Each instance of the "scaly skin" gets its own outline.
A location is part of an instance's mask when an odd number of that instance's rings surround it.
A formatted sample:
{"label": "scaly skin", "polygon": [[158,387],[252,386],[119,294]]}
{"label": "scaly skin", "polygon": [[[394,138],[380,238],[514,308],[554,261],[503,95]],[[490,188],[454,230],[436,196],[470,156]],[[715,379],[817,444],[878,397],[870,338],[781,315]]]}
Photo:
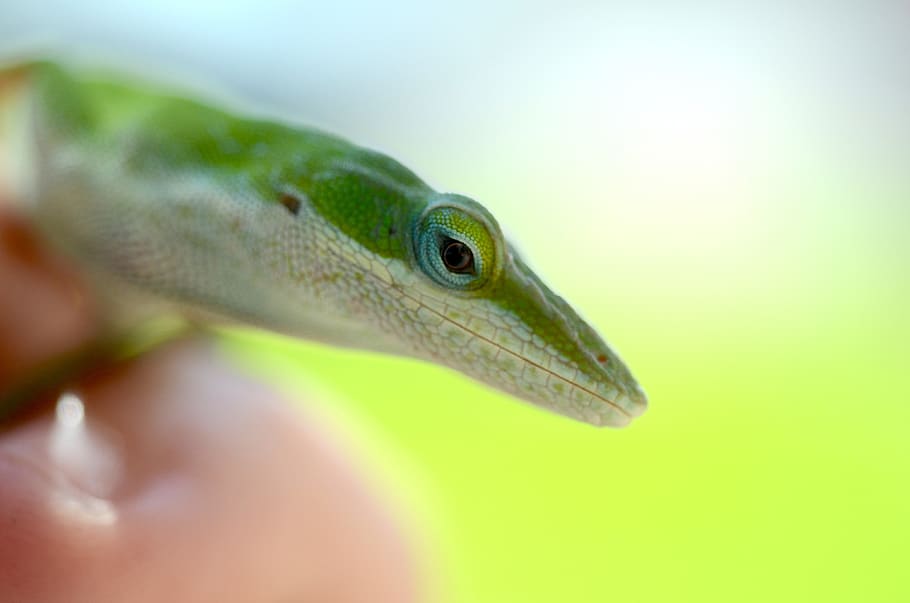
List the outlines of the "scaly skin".
{"label": "scaly skin", "polygon": [[406,168],[387,157],[314,130],[237,117],[204,105],[136,87],[73,74],[45,62],[28,66],[26,143],[31,150],[29,199],[37,223],[54,243],[80,262],[108,296],[143,316],[166,311],[249,323],[304,338],[413,356],[439,363],[543,407],[597,425],[623,426],[645,410],[646,397],[622,361],[567,303],[548,289],[509,246],[493,216],[476,202],[461,195],[437,193]]}

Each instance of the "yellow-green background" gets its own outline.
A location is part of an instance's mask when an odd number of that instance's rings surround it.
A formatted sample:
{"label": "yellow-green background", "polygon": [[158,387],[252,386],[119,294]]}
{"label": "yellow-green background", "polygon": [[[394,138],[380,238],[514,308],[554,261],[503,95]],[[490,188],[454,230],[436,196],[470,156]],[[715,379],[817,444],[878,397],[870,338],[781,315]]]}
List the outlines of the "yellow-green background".
{"label": "yellow-green background", "polygon": [[441,189],[469,193],[488,205],[539,272],[617,346],[652,397],[650,411],[625,431],[598,430],[531,409],[447,371],[419,363],[240,333],[226,338],[227,353],[310,401],[386,491],[413,533],[433,600],[444,602],[910,601],[910,276],[910,8],[903,2],[637,2],[371,3],[162,3],[124,8],[113,2],[33,3],[0,1],[0,38],[12,46],[31,39],[102,58],[128,55],[223,90],[393,154]]}

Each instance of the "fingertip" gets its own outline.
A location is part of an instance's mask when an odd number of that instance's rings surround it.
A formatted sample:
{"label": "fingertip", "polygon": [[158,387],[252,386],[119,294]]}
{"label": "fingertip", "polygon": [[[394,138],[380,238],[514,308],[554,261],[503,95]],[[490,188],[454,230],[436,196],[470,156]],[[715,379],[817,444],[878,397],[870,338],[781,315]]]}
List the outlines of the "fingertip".
{"label": "fingertip", "polygon": [[44,362],[74,349],[97,335],[98,323],[95,310],[79,277],[63,261],[46,250],[37,234],[25,218],[0,207],[0,281],[3,285],[0,289],[0,392],[12,386],[16,378]]}
{"label": "fingertip", "polygon": [[13,434],[6,434],[0,444],[0,492],[0,576],[0,601],[87,601],[83,594],[92,592],[91,584],[101,578],[116,539],[116,531],[110,518],[115,509],[110,502],[93,496],[66,480],[43,456],[46,451],[45,423],[38,423]]}
{"label": "fingertip", "polygon": [[[79,386],[85,400],[88,429],[117,444],[100,447],[122,457],[122,480],[106,490],[90,487],[84,466],[71,467],[74,449],[57,458],[48,455],[56,429],[50,416],[28,423],[0,438],[0,458],[6,458],[10,488],[0,494],[0,515],[9,522],[0,526],[7,537],[0,551],[0,562],[16,556],[20,564],[6,567],[0,600],[57,600],[68,590],[88,600],[154,601],[167,597],[185,601],[234,601],[265,600],[406,602],[417,600],[417,585],[412,554],[400,528],[349,457],[319,422],[307,417],[264,384],[243,376],[219,359],[208,344],[189,341],[168,346]],[[130,593],[141,583],[145,596]],[[64,473],[63,491],[55,475]]]}

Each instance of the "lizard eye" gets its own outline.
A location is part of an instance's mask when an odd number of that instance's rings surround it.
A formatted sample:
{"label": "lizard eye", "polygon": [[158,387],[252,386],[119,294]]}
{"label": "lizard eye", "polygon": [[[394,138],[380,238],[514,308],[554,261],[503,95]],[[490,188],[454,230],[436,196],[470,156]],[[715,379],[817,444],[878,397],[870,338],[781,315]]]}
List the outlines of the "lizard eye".
{"label": "lizard eye", "polygon": [[436,283],[450,289],[470,291],[478,289],[488,282],[493,272],[496,257],[494,240],[486,223],[466,209],[447,205],[437,205],[429,208],[417,221],[414,234],[415,252],[419,266]]}
{"label": "lizard eye", "polygon": [[452,239],[448,239],[444,241],[441,251],[441,257],[446,268],[451,272],[457,274],[474,273],[475,269],[473,254],[470,248],[462,242]]}

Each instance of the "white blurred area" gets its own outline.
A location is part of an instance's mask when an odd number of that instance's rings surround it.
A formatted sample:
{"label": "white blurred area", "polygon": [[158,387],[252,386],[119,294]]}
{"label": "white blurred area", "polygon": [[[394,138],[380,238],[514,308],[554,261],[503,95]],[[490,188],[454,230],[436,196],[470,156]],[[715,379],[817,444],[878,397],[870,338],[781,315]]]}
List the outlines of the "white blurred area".
{"label": "white blurred area", "polygon": [[88,423],[82,399],[73,392],[65,392],[59,398],[55,407],[55,418],[48,439],[48,454],[53,479],[59,484],[52,503],[58,513],[84,523],[106,525],[113,525],[118,519],[117,511],[110,498],[123,473],[122,452],[116,442],[113,432]]}
{"label": "white blurred area", "polygon": [[[898,245],[910,216],[906,171],[910,158],[910,35],[910,4],[903,1],[679,3],[606,2],[312,3],[290,2],[30,2],[0,1],[0,51],[35,44],[75,56],[124,62],[134,58],[187,79],[211,82],[237,96],[391,154],[439,188],[471,194],[489,206],[538,268],[562,291],[633,300],[669,294],[710,298],[761,294],[765,278],[800,282],[805,274],[842,259],[838,241],[861,239],[868,261],[888,273],[908,250]],[[597,266],[599,281],[580,266]]]}

